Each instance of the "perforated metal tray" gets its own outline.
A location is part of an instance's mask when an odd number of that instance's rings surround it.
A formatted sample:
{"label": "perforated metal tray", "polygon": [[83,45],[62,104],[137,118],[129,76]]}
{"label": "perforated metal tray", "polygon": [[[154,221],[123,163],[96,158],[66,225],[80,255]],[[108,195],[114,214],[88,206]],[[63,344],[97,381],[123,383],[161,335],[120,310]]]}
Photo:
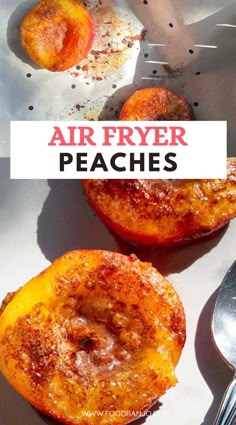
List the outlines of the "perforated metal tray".
{"label": "perforated metal tray", "polygon": [[[1,0],[1,14],[0,43],[2,54],[0,65],[1,83],[0,117],[4,120],[49,120],[54,119],[69,120],[114,119],[118,116],[122,103],[137,88],[152,86],[165,86],[184,96],[193,107],[196,119],[209,120],[227,120],[229,125],[228,138],[228,156],[236,156],[236,150],[234,141],[236,136],[235,111],[236,101],[235,69],[236,65],[236,6],[234,1],[224,0],[113,0],[90,0],[86,2],[92,13],[97,24],[97,34],[91,53],[78,67],[63,73],[52,73],[38,68],[26,55],[20,45],[19,26],[23,16],[38,0]],[[6,152],[8,141],[8,127],[1,132],[1,150]]]}
{"label": "perforated metal tray", "polygon": [[[14,291],[46,267],[57,257],[70,250],[78,248],[93,249],[104,249],[123,252],[127,254],[135,252],[141,259],[152,262],[155,267],[170,280],[179,294],[185,309],[187,321],[187,341],[177,369],[178,385],[161,398],[162,407],[158,410],[157,405],[152,409],[153,415],[146,418],[146,425],[201,425],[212,425],[222,395],[231,377],[231,372],[223,362],[214,347],[210,331],[210,325],[216,291],[225,273],[235,258],[236,219],[228,227],[212,237],[186,246],[169,249],[136,249],[131,245],[114,238],[95,215],[87,203],[79,181],[65,181],[9,180],[9,159],[0,158],[0,246],[1,268],[0,302],[8,291]],[[45,421],[38,415],[22,397],[15,392],[0,374],[0,425],[46,425]],[[143,417],[136,425],[144,424]]]}
{"label": "perforated metal tray", "polygon": [[[116,117],[123,101],[137,88],[160,85],[167,87],[183,95],[193,107],[196,119],[229,120],[228,154],[236,156],[235,140],[236,132],[235,116],[236,92],[235,78],[236,56],[236,1],[210,0],[153,0],[103,1],[95,15],[108,14],[109,20],[102,19],[101,35],[110,24],[110,36],[99,39],[92,50],[107,50],[94,64],[95,52],[76,69],[60,74],[56,74],[36,68],[22,52],[19,41],[19,24],[23,15],[37,0],[1,0],[0,35],[1,58],[0,65],[0,129],[0,156],[8,155],[9,135],[9,120],[14,119],[70,119],[74,120],[111,119]],[[211,425],[222,395],[230,378],[230,372],[216,353],[210,336],[210,322],[216,290],[228,268],[235,258],[236,220],[213,237],[188,246],[171,249],[136,250],[136,254],[141,258],[151,262],[173,283],[183,302],[187,318],[187,342],[177,370],[179,384],[160,400],[164,404],[159,411],[153,408],[153,415],[147,418],[146,424]],[[7,292],[15,290],[64,252],[77,248],[98,248],[131,253],[133,248],[112,236],[88,206],[78,181],[9,181],[9,160],[0,158],[0,242],[1,270],[0,301]],[[44,421],[10,386],[0,374],[0,425],[45,425]],[[94,11],[98,2],[89,1],[89,7]],[[140,36],[143,29],[147,30],[142,41]],[[117,56],[110,50],[119,50]]]}

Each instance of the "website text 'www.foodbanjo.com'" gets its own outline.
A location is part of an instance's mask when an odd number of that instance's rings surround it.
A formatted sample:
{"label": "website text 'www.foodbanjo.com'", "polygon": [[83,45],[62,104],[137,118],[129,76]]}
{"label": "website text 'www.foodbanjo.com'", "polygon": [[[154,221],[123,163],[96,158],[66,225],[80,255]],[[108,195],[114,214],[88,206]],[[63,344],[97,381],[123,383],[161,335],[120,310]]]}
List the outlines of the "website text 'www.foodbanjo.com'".
{"label": "website text 'www.foodbanjo.com'", "polygon": [[[136,418],[147,417],[151,416],[155,413],[149,410],[144,412],[138,411],[132,411],[120,410],[110,411],[106,410],[102,411],[103,410],[99,411],[84,411],[83,414],[84,417],[106,417],[104,416],[113,417],[125,417]],[[169,412],[162,412],[162,416],[169,416]]]}

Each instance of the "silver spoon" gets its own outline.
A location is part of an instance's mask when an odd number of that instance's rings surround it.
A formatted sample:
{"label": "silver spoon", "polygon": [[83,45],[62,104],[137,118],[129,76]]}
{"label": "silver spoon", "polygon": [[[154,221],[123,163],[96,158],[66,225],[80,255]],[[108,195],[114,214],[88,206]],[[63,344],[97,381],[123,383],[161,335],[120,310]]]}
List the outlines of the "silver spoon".
{"label": "silver spoon", "polygon": [[219,290],[214,309],[212,323],[212,332],[216,347],[223,359],[234,372],[234,376],[232,381],[226,390],[221,404],[215,420],[214,425],[231,425],[236,415],[236,260],[228,271],[223,280]]}

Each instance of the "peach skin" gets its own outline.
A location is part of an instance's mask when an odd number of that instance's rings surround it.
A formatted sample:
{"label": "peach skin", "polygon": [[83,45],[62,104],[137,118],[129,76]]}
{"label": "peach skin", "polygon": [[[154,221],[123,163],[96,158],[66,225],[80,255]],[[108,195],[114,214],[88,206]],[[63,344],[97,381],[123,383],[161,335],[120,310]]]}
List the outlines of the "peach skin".
{"label": "peach skin", "polygon": [[228,221],[236,217],[236,158],[229,158],[227,162],[228,176],[226,180],[208,179],[196,180],[84,180],[83,185],[90,204],[106,225],[117,234],[126,240],[139,245],[168,246],[188,242],[208,235],[225,225]]}
{"label": "peach skin", "polygon": [[20,30],[22,47],[34,62],[41,67],[51,71],[64,71],[78,64],[82,59],[86,57],[92,46],[94,35],[94,24],[92,16],[79,0],[41,0],[25,16],[21,24]]}
{"label": "peach skin", "polygon": [[[0,369],[12,386],[34,406],[44,414],[71,425],[116,425],[125,424],[137,418],[171,387],[177,383],[174,370],[179,359],[185,340],[185,316],[181,301],[170,283],[155,269],[148,263],[142,262],[135,257],[104,251],[77,250],[66,254],[57,260],[49,267],[18,290],[15,294],[8,296],[3,304],[0,317]],[[128,412],[122,415],[118,412]]]}
{"label": "peach skin", "polygon": [[125,102],[121,111],[119,119],[123,121],[157,121],[164,120],[168,121],[179,120],[192,120],[192,110],[184,98],[163,87],[154,87],[152,88],[147,88],[139,90],[132,94]]}

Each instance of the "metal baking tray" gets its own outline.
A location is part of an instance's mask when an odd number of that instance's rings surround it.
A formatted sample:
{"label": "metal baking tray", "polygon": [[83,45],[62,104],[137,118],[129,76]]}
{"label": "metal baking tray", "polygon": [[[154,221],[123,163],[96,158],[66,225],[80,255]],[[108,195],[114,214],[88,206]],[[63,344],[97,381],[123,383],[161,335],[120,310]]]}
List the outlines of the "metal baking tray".
{"label": "metal baking tray", "polygon": [[[53,73],[37,68],[22,51],[19,38],[19,27],[22,17],[37,0],[1,0],[0,35],[1,58],[0,65],[0,157],[9,156],[9,120],[66,120],[117,119],[122,103],[133,91],[142,87],[159,86],[167,87],[184,96],[193,108],[196,120],[228,120],[228,156],[235,156],[236,122],[235,118],[236,98],[235,70],[236,66],[236,1],[222,0],[108,0],[87,2],[97,22],[97,38],[89,57],[72,70],[62,73]],[[0,235],[1,274],[0,301],[8,291],[13,291],[43,269],[53,260],[67,251],[77,248],[98,248],[130,253],[134,251],[141,259],[152,262],[173,284],[183,301],[187,318],[187,342],[177,369],[178,385],[161,398],[161,409],[153,408],[152,413],[146,420],[147,425],[170,425],[174,423],[184,425],[211,425],[231,373],[219,357],[213,346],[210,333],[210,321],[217,288],[235,256],[236,220],[212,237],[187,246],[168,249],[137,249],[113,237],[88,206],[79,181],[14,181],[9,178],[9,158],[0,158]],[[45,425],[45,421],[10,386],[0,374],[0,425]],[[143,419],[136,422],[140,425],[144,423]]]}
{"label": "metal baking tray", "polygon": [[236,99],[235,67],[236,35],[236,6],[234,1],[224,0],[127,0],[90,0],[86,2],[94,17],[97,29],[94,44],[89,56],[76,67],[63,73],[54,73],[38,68],[27,56],[21,48],[19,34],[19,25],[25,14],[38,0],[1,0],[0,46],[2,53],[0,65],[1,82],[0,118],[5,123],[2,127],[0,142],[0,156],[5,155],[8,149],[9,129],[6,123],[13,120],[108,120],[117,118],[122,104],[133,91],[143,87],[162,86],[169,88],[184,96],[193,107],[195,118],[201,120],[228,120],[228,156],[236,156],[235,141],[236,135],[235,113]]}

